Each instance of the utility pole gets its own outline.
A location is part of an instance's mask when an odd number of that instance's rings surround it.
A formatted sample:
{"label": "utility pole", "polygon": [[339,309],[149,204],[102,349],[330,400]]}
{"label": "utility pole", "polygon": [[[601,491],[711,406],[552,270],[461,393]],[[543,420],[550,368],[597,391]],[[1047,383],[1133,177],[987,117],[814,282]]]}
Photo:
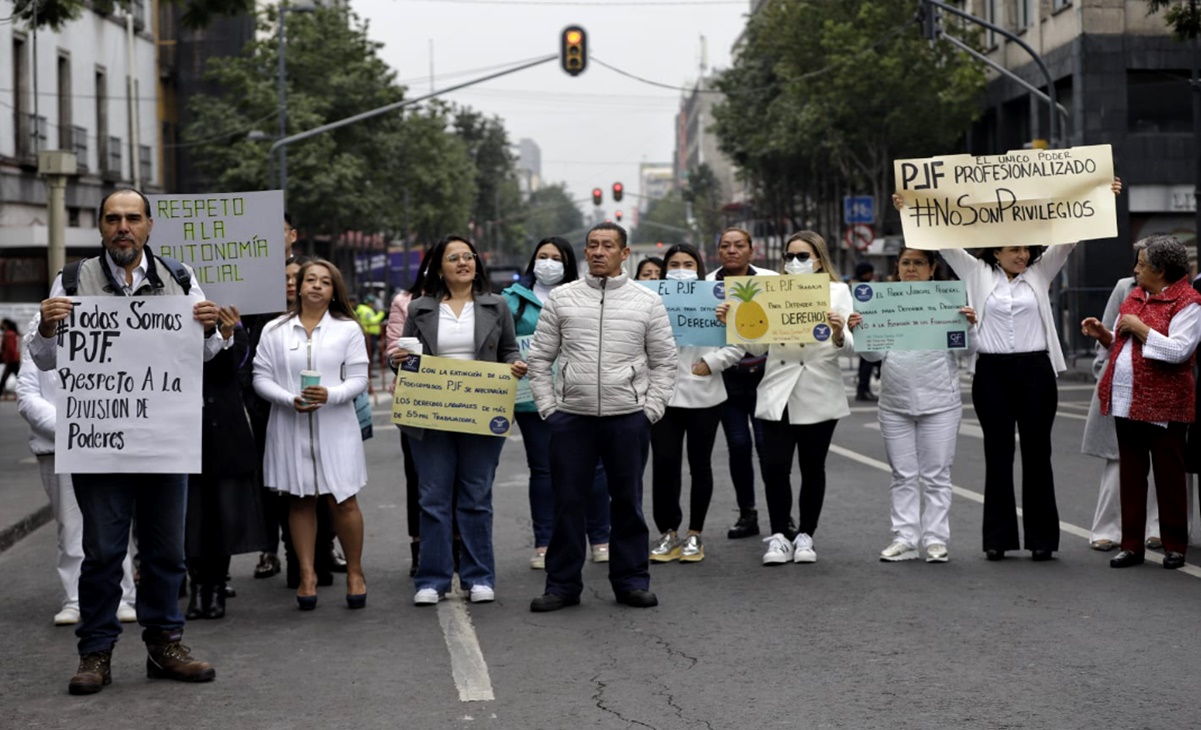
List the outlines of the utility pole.
{"label": "utility pole", "polygon": [[77,175],[78,169],[76,154],[70,152],[54,150],[40,150],[38,154],[39,167],[37,172],[45,178],[48,195],[47,207],[48,217],[48,239],[47,260],[50,285],[65,265],[65,243],[66,209],[65,192],[68,178]]}
{"label": "utility pole", "polygon": [[[1198,29],[1195,25],[1191,30],[1192,56],[1191,84],[1192,88],[1192,106],[1194,137],[1193,141],[1195,174],[1194,191],[1194,245],[1198,262],[1201,262],[1201,47],[1199,47]],[[1190,0],[1190,18],[1197,18],[1197,0]]]}

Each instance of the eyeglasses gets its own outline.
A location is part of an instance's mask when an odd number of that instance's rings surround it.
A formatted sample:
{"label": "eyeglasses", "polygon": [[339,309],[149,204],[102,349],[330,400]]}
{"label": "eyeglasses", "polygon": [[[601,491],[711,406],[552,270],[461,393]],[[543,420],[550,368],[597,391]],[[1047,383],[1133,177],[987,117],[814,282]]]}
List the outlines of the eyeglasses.
{"label": "eyeglasses", "polygon": [[800,261],[807,261],[811,258],[811,254],[808,252],[785,252],[783,255],[785,261],[799,260]]}
{"label": "eyeglasses", "polygon": [[461,261],[465,263],[470,263],[476,258],[475,254],[469,252],[465,252],[460,254],[452,254],[446,257],[445,261],[452,263],[457,263]]}

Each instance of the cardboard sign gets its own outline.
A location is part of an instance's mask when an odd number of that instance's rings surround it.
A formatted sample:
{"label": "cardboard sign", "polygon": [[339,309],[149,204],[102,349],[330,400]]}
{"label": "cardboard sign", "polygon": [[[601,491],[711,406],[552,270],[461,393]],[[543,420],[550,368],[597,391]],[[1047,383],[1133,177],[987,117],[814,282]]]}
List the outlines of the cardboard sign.
{"label": "cardboard sign", "polygon": [[807,343],[824,342],[831,337],[832,331],[826,321],[830,305],[830,276],[824,273],[813,274],[745,277],[728,277],[724,280],[726,300],[734,303],[726,317],[726,342],[733,345],[787,343]]}
{"label": "cardboard sign", "polygon": [[506,437],[511,431],[517,379],[512,376],[510,364],[445,358],[426,355],[410,355],[399,366],[393,397],[392,421],[397,424],[430,429]]}
{"label": "cardboard sign", "polygon": [[716,307],[725,299],[725,282],[696,280],[692,281],[667,280],[638,281],[661,296],[667,312],[677,346],[702,346],[721,347],[726,344],[725,328],[716,317]]}
{"label": "cardboard sign", "polygon": [[180,296],[159,297],[77,297],[72,315],[59,326],[57,338],[56,473],[199,473],[201,469],[204,337],[202,325],[193,318],[191,298]]}
{"label": "cardboard sign", "polygon": [[1110,188],[1114,178],[1111,146],[1105,144],[1058,150],[1019,150],[1000,155],[981,157],[958,155],[895,161],[894,166],[897,190],[906,203],[901,215],[906,246],[925,249],[1067,244],[1088,239],[1107,239],[1117,235],[1116,202]]}
{"label": "cardboard sign", "polygon": [[186,195],[149,195],[154,223],[150,241],[156,253],[182,261],[193,269],[196,283],[202,288],[207,299],[221,306],[235,305],[241,314],[282,312],[286,305],[284,217],[282,191],[259,192]]}
{"label": "cardboard sign", "polygon": [[854,331],[855,351],[926,350],[966,349],[969,324],[959,309],[967,305],[966,287],[961,281],[932,282],[875,282],[855,284],[852,289],[855,311],[862,315],[863,321]]}

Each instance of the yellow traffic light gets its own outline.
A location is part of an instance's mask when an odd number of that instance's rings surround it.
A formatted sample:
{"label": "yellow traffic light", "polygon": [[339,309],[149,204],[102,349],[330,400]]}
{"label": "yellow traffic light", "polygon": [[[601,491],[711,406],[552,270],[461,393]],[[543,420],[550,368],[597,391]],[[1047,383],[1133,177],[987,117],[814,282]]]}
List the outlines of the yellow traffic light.
{"label": "yellow traffic light", "polygon": [[563,30],[561,38],[561,65],[563,70],[570,75],[577,76],[585,70],[587,64],[586,33],[581,26],[569,26]]}

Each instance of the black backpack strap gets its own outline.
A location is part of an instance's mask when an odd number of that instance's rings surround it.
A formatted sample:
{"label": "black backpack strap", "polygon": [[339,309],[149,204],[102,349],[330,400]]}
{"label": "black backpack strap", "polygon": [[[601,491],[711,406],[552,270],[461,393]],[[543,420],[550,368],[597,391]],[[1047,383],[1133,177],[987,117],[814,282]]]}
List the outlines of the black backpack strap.
{"label": "black backpack strap", "polygon": [[159,256],[157,258],[163,263],[170,272],[172,276],[183,290],[185,294],[189,293],[192,283],[191,275],[183,263],[171,257]]}
{"label": "black backpack strap", "polygon": [[78,288],[79,274],[82,264],[85,259],[68,263],[64,266],[60,274],[61,278],[61,283],[64,289],[66,296],[74,296]]}

